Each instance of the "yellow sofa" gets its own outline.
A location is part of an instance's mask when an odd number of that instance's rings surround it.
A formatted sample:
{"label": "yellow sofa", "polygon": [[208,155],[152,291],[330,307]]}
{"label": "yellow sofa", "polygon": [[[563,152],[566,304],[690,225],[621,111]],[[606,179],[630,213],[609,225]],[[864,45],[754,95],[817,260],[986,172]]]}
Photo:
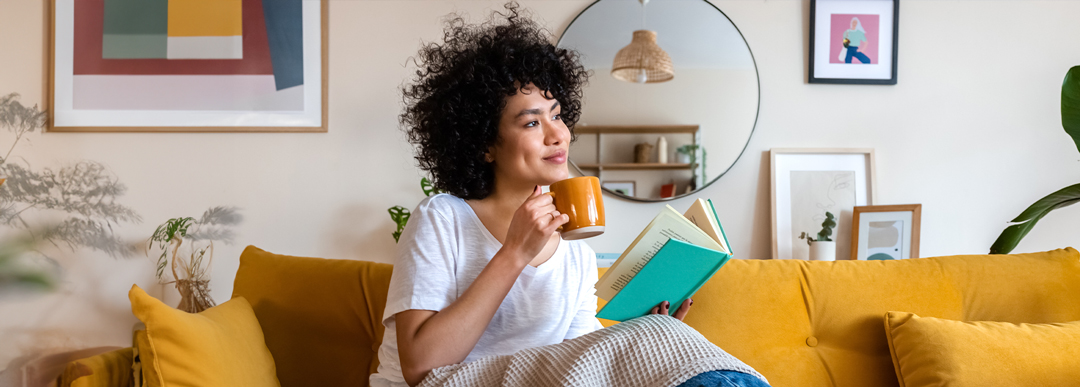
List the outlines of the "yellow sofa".
{"label": "yellow sofa", "polygon": [[[1067,322],[1080,320],[1080,254],[1073,247],[1031,254],[955,256],[894,261],[857,261],[815,262],[792,260],[731,260],[694,296],[695,305],[684,321],[701,332],[705,337],[764,374],[774,386],[899,386],[884,332],[883,318],[888,311],[914,312],[920,316],[969,321],[995,321],[1021,323]],[[250,246],[243,252],[232,295],[245,297],[252,304],[277,367],[281,386],[366,386],[368,375],[377,369],[377,350],[384,330],[380,323],[392,265],[360,261],[304,258],[276,255]],[[131,358],[107,354],[69,364],[83,376],[63,384],[74,386],[129,386],[116,381],[115,370],[130,369]]]}

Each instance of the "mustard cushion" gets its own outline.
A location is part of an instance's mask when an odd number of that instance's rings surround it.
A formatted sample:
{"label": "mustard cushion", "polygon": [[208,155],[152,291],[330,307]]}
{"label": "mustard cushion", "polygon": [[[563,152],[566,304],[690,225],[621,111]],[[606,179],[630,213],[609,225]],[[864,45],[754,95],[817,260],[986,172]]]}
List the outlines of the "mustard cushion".
{"label": "mustard cushion", "polygon": [[1076,386],[1080,378],[1080,322],[1035,324],[994,322],[965,322],[929,317],[920,317],[912,313],[891,311],[885,314],[885,327],[893,362],[901,387],[939,386]]}
{"label": "mustard cushion", "polygon": [[234,283],[233,297],[243,297],[250,301],[264,332],[266,343],[278,367],[278,377],[283,387],[332,386],[366,387],[369,381],[369,374],[376,372],[378,365],[377,353],[384,331],[382,320],[392,269],[390,264],[351,260],[297,257],[271,253],[249,245],[240,256],[240,263]]}
{"label": "mustard cushion", "polygon": [[133,353],[133,348],[124,348],[71,362],[67,364],[64,371],[57,379],[56,385],[62,387],[133,387],[131,368]]}
{"label": "mustard cushion", "polygon": [[197,314],[191,314],[168,306],[147,294],[137,286],[133,286],[129,294],[133,313],[146,325],[144,346],[140,345],[140,355],[147,381],[153,381],[162,387],[205,387],[228,386],[279,387],[274,361],[263,339],[263,334],[249,302],[242,298],[235,298]]}

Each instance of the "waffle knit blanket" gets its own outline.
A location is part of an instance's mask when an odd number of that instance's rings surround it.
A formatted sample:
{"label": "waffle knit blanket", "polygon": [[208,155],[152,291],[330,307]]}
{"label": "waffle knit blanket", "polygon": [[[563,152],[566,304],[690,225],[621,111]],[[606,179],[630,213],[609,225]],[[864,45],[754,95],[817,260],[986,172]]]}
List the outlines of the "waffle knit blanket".
{"label": "waffle knit blanket", "polygon": [[726,370],[747,373],[767,382],[763,376],[750,367],[713,344],[695,330],[677,319],[664,315],[646,315],[561,343],[522,350],[510,355],[484,357],[468,363],[456,364],[435,369],[421,382],[420,387],[481,386],[614,386],[674,387],[701,373],[717,370]]}

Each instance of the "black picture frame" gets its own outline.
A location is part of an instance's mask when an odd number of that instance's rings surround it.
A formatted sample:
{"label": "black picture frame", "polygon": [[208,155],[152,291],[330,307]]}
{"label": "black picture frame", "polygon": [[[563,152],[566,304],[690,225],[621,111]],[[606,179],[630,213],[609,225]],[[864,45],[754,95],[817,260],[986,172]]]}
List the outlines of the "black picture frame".
{"label": "black picture frame", "polygon": [[892,38],[891,79],[845,78],[824,78],[815,76],[815,40],[817,12],[817,3],[820,1],[828,2],[832,0],[810,0],[809,33],[809,46],[808,83],[817,84],[853,84],[876,85],[897,85],[898,63],[898,48],[899,6],[900,0],[891,0],[893,4]]}

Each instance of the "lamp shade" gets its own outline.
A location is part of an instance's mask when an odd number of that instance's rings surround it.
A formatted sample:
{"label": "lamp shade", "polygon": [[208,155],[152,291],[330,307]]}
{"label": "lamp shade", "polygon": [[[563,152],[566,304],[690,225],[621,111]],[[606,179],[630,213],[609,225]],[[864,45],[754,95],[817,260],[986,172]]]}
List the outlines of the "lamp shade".
{"label": "lamp shade", "polygon": [[619,50],[614,59],[611,74],[617,79],[628,82],[639,83],[652,83],[663,82],[673,79],[674,75],[672,62],[669,55],[656,44],[656,32],[648,30],[638,30],[633,32],[632,40],[630,44]]}

